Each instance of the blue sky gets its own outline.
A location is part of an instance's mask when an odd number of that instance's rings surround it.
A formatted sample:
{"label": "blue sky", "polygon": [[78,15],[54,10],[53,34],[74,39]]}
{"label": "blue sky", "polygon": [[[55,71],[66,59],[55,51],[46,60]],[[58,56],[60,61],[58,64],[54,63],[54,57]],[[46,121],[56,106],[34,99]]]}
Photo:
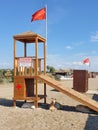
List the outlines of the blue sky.
{"label": "blue sky", "polygon": [[[30,31],[30,30],[41,35],[45,37],[46,32],[45,29],[45,20],[31,22],[31,17],[33,13],[47,5],[47,25],[48,29],[47,42],[47,64],[56,68],[61,68],[66,69],[64,68],[81,69],[87,69],[91,71],[98,71],[98,0],[27,0],[0,0],[0,68],[13,68],[13,36],[24,32]],[[82,61],[87,57],[89,57],[90,61],[90,67],[87,66],[82,64]],[[21,51],[18,52],[21,53]],[[40,54],[40,49],[39,52]]]}

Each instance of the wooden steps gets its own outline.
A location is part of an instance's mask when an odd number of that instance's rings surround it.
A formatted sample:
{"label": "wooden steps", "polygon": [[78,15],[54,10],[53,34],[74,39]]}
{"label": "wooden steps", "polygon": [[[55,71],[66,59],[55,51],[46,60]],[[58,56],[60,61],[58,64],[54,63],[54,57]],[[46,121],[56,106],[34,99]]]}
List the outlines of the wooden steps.
{"label": "wooden steps", "polygon": [[93,110],[97,112],[98,112],[98,102],[97,102],[94,100],[90,98],[85,95],[78,92],[70,88],[68,88],[61,84],[60,82],[53,79],[47,76],[43,75],[39,75],[38,77],[37,75],[37,78],[45,83],[59,91],[68,96],[80,102],[86,106],[87,106]]}

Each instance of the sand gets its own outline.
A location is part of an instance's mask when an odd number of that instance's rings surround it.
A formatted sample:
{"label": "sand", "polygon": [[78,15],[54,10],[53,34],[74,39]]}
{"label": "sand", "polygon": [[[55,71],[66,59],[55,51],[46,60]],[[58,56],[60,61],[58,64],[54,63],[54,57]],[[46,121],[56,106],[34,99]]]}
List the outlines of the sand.
{"label": "sand", "polygon": [[[13,99],[12,101],[13,95],[13,83],[8,83],[6,84],[0,84],[0,130],[98,130],[98,113],[93,112],[89,113],[85,113],[76,111],[76,106],[80,104],[80,103],[61,93],[57,91],[56,91],[51,87],[47,85],[47,103],[45,106],[42,99],[39,103],[39,108],[35,109],[27,108],[21,108],[21,106],[24,102],[17,101],[17,108],[14,108],[13,105]],[[92,78],[94,79],[89,79],[89,91],[85,94],[91,98],[96,99],[98,102],[98,91],[97,93],[98,87],[98,78]],[[56,98],[57,102],[59,102],[63,107],[63,109],[59,110],[51,111],[48,109],[51,101],[51,98]],[[72,88],[73,86],[73,81],[71,80],[62,81],[62,85],[63,84],[66,86],[64,87],[68,87]],[[42,90],[43,92],[43,84],[39,84],[39,94]]]}

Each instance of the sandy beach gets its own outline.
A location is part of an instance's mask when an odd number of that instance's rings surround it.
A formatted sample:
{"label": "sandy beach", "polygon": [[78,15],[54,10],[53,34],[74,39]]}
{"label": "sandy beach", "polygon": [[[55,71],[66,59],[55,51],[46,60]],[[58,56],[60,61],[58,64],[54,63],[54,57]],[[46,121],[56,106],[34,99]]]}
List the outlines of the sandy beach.
{"label": "sandy beach", "polygon": [[[13,83],[9,83],[5,84],[0,84],[0,130],[98,130],[98,113],[92,111],[91,113],[85,113],[76,111],[76,106],[82,104],[65,95],[60,92],[56,91],[51,87],[47,85],[47,103],[45,106],[42,99],[39,103],[39,108],[35,109],[27,108],[23,108],[21,107],[24,102],[20,101],[17,101],[17,108],[14,108],[13,105],[13,99],[12,101],[13,95]],[[88,91],[86,94],[86,95],[95,100],[98,101],[98,77],[96,78],[90,78],[89,81],[88,87]],[[49,105],[51,101],[51,98],[56,98],[57,102],[58,102],[62,105],[63,109],[59,110],[51,111],[49,109]],[[73,80],[66,80],[64,81],[60,81],[65,87],[69,87],[72,88],[73,86]],[[43,91],[43,84],[39,84],[39,93]]]}

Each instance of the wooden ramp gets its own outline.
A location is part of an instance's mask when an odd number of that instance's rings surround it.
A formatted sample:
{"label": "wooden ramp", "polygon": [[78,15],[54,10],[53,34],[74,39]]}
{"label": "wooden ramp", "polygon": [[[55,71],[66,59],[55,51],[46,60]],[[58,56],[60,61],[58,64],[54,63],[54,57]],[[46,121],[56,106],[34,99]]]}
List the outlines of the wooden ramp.
{"label": "wooden ramp", "polygon": [[52,87],[66,95],[80,102],[86,106],[87,106],[93,110],[97,112],[98,112],[98,102],[97,102],[94,100],[90,98],[85,95],[78,92],[70,88],[68,88],[61,84],[60,82],[53,79],[49,77],[44,75],[39,75],[41,76],[37,76],[38,80],[40,80]]}

